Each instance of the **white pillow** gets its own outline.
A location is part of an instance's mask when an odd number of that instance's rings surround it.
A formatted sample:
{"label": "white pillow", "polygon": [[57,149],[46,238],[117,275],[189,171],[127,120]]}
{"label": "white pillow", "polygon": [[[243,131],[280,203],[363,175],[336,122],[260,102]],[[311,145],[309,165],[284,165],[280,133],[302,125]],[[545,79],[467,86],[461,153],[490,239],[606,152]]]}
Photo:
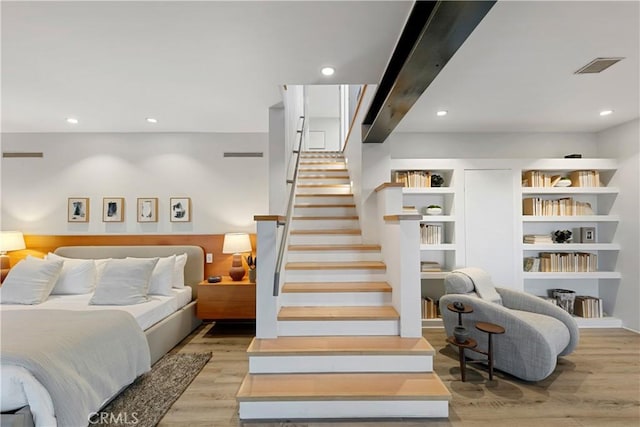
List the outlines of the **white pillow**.
{"label": "white pillow", "polygon": [[172,282],[172,287],[174,288],[181,289],[185,287],[184,270],[187,260],[187,254],[185,253],[180,255],[176,255],[176,257]]}
{"label": "white pillow", "polygon": [[63,261],[54,261],[41,259],[32,257],[29,257],[17,263],[9,272],[0,290],[0,303],[5,304],[39,304],[46,300],[51,292],[62,269],[63,265]]}
{"label": "white pillow", "polygon": [[111,259],[107,261],[104,270],[98,280],[94,294],[89,303],[93,305],[130,305],[142,303],[149,301],[147,297],[151,275],[159,258],[152,258],[150,259]]}
{"label": "white pillow", "polygon": [[[172,296],[172,283],[176,258],[176,254],[168,257],[155,258],[159,260],[158,261],[152,273],[150,280],[150,285],[148,294],[159,295]],[[148,258],[138,258],[128,257],[125,259],[150,259]]]}
{"label": "white pillow", "polygon": [[53,289],[52,294],[86,294],[92,292],[95,287],[97,272],[94,260],[78,259],[62,257],[53,253],[49,253],[45,259],[63,262],[63,267]]}

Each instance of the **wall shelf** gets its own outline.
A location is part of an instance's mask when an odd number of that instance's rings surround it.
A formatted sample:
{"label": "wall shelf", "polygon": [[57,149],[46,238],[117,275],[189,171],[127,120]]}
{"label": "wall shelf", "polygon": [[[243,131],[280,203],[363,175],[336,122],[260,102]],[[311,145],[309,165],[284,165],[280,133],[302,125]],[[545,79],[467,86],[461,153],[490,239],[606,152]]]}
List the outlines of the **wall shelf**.
{"label": "wall shelf", "polygon": [[615,243],[560,243],[556,244],[523,244],[521,248],[525,251],[552,251],[556,252],[571,251],[587,251],[591,250],[602,251],[615,251],[620,250],[620,245]]}
{"label": "wall shelf", "polygon": [[456,245],[454,244],[450,244],[444,243],[446,244],[421,244],[420,246],[420,250],[423,251],[455,251],[456,249]]}
{"label": "wall shelf", "polygon": [[449,187],[431,187],[417,188],[403,187],[403,194],[416,194],[420,195],[429,194],[454,194],[455,192],[453,188]]}
{"label": "wall shelf", "polygon": [[420,220],[420,222],[425,223],[431,223],[450,222],[454,222],[456,221],[455,217],[454,217],[450,215],[423,215],[422,220]]}
{"label": "wall shelf", "polygon": [[619,194],[619,189],[615,187],[522,187],[522,193],[527,195],[544,194],[564,195],[579,194]]}
{"label": "wall shelf", "polygon": [[619,222],[619,215],[586,215],[564,216],[544,216],[522,215],[522,221],[525,222],[595,222]]}
{"label": "wall shelf", "polygon": [[610,271],[599,271],[597,272],[523,272],[523,278],[528,280],[565,279],[620,279],[622,273]]}

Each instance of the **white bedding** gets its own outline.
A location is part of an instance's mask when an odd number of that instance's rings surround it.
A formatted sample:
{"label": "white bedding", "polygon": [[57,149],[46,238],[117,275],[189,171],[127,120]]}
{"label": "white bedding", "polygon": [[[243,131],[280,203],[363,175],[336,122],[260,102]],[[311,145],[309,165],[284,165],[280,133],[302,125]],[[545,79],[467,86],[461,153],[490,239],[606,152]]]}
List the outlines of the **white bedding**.
{"label": "white bedding", "polygon": [[26,310],[51,309],[74,310],[121,310],[126,311],[133,315],[141,329],[145,330],[174,312],[188,304],[191,300],[191,288],[187,287],[182,289],[172,289],[172,296],[149,295],[150,301],[141,304],[120,306],[108,305],[89,305],[88,303],[93,294],[71,295],[50,295],[46,301],[40,304],[32,305],[4,304],[0,305],[0,310]]}
{"label": "white bedding", "polygon": [[[92,294],[76,295],[50,295],[46,301],[37,305],[0,305],[0,310],[29,310],[52,309],[77,310],[121,310],[129,312],[135,319],[141,329],[145,330],[189,303],[192,296],[190,286],[182,289],[172,289],[172,296],[150,295],[151,301],[141,304],[125,306],[101,305],[89,305]],[[26,369],[17,367],[3,366],[0,378],[1,385],[0,406],[2,411],[14,410],[29,404],[37,426],[41,427],[57,426],[51,398],[45,388]]]}

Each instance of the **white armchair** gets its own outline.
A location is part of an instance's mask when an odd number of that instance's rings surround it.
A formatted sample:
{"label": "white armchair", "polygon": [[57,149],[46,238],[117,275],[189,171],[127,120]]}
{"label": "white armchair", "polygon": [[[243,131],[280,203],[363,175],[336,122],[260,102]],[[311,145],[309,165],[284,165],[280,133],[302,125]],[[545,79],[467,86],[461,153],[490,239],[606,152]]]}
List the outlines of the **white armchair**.
{"label": "white armchair", "polygon": [[465,268],[451,272],[445,279],[445,295],[441,298],[439,303],[447,335],[453,335],[453,329],[458,323],[458,314],[448,311],[446,305],[458,301],[473,308],[473,312],[461,315],[463,324],[478,343],[478,349],[487,351],[487,335],[475,329],[476,322],[487,322],[496,324],[505,328],[505,334],[496,336],[493,342],[494,364],[495,368],[528,381],[539,381],[550,375],[555,369],[558,356],[570,354],[579,342],[579,331],[576,321],[568,313],[556,306],[533,295],[504,288],[494,288],[486,271],[474,268]]}

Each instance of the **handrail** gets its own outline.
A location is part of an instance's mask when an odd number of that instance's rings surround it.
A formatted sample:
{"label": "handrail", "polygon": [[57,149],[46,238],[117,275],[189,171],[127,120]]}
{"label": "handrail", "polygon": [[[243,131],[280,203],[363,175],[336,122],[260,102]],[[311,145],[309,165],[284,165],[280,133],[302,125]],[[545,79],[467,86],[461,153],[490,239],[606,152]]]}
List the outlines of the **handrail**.
{"label": "handrail", "polygon": [[[298,146],[297,150],[293,150],[293,154],[297,154],[297,156],[292,179],[285,181],[292,186],[291,187],[289,196],[285,221],[278,254],[274,276],[273,292],[273,296],[279,296],[279,287],[281,267],[283,259],[293,208],[294,195],[297,181],[298,170],[302,146],[302,142],[304,134],[305,120],[305,116],[299,116],[302,121],[301,128],[297,131],[299,135]],[[283,225],[282,223],[278,223],[278,225]]]}

